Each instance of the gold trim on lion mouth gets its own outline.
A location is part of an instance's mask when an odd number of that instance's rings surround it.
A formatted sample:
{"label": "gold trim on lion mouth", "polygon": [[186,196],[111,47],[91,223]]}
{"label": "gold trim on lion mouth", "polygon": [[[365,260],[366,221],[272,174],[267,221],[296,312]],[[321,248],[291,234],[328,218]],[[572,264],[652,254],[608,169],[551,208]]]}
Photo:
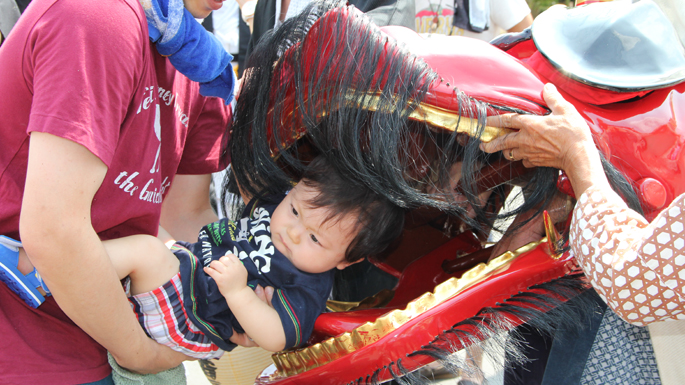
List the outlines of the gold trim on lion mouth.
{"label": "gold trim on lion mouth", "polygon": [[370,344],[379,340],[413,319],[496,273],[503,271],[519,256],[532,250],[548,241],[546,237],[538,241],[532,242],[512,251],[508,251],[487,263],[480,263],[464,273],[460,278],[451,278],[436,286],[433,292],[429,292],[408,303],[404,310],[393,310],[380,317],[373,322],[368,322],[350,331],[308,347],[277,353],[271,356],[278,370],[277,376],[286,377],[296,375],[321,366],[354,352]]}
{"label": "gold trim on lion mouth", "polygon": [[[471,137],[476,137],[478,124],[476,119],[462,116],[452,111],[421,102],[414,111],[410,112],[409,119],[417,121],[423,121],[434,127],[441,128],[458,133],[464,133]],[[370,111],[377,111],[381,95],[377,93],[373,94],[368,93],[361,96],[353,92],[355,91],[349,91],[346,96],[346,100]],[[482,142],[487,143],[500,136],[515,132],[514,130],[490,126],[485,126],[482,133],[479,138]],[[359,99],[364,99],[363,103],[358,102]]]}
{"label": "gold trim on lion mouth", "polygon": [[[453,111],[431,105],[422,101],[409,115],[409,119],[421,122],[425,122],[437,132],[438,129],[443,129],[457,133],[462,133],[475,138],[478,133],[478,124],[477,120],[469,117],[464,117]],[[380,99],[383,96],[379,93],[366,93],[360,94],[352,89],[347,91],[345,96],[345,100],[348,104],[374,112],[378,111]],[[516,131],[509,129],[485,125],[479,138],[483,143],[488,143],[496,138]],[[290,139],[296,140],[300,139],[306,133],[302,130],[296,129]],[[291,120],[295,114],[295,110],[291,110],[282,122]],[[325,116],[330,112],[326,111],[322,111],[318,113],[318,119]],[[283,139],[279,145],[285,149],[288,145]],[[274,148],[272,148],[272,155],[275,159],[278,155]],[[272,107],[269,113],[274,112]]]}

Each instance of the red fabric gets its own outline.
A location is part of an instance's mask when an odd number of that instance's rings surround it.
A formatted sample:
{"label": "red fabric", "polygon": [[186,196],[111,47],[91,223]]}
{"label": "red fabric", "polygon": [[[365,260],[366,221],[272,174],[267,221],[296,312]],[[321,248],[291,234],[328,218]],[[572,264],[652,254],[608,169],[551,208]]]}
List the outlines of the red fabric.
{"label": "red fabric", "polygon": [[[220,159],[221,138],[231,115],[220,99],[199,97],[198,86],[177,73],[149,42],[144,14],[137,0],[113,0],[102,2],[79,0],[37,0],[32,3],[0,50],[0,144],[0,234],[19,239],[18,224],[26,170],[29,133],[34,131],[45,132],[71,140],[85,146],[108,166],[108,172],[93,202],[92,219],[94,227],[104,240],[137,233],[156,234],[161,210],[161,197],[168,189],[176,173],[203,174],[219,170],[226,165],[228,159]],[[109,373],[104,350],[70,322],[51,299],[35,311],[0,284],[0,384],[31,383],[69,384],[96,381]],[[161,135],[161,158],[157,158],[160,142]]]}
{"label": "red fabric", "polygon": [[97,381],[107,376],[111,370],[107,362],[106,351],[69,320],[51,297],[37,309],[30,308],[3,283],[0,287],[0,334],[0,384],[6,385],[29,384],[44,384],[67,385]]}
{"label": "red fabric", "polygon": [[652,90],[629,92],[619,92],[602,89],[581,83],[566,76],[556,68],[539,52],[535,52],[526,62],[539,75],[543,77],[560,89],[577,99],[586,103],[597,105],[604,105],[618,102],[645,95]]}

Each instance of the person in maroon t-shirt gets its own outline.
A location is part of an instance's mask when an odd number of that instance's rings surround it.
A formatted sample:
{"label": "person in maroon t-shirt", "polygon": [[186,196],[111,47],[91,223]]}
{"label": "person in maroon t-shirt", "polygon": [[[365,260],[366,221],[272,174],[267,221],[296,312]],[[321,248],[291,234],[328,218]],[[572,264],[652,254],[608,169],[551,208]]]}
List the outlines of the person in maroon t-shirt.
{"label": "person in maroon t-shirt", "polygon": [[[201,226],[217,220],[208,202],[209,174],[225,167],[229,159],[224,153],[225,131],[232,115],[221,99],[200,97],[197,85],[178,73],[149,41],[146,19],[138,0],[115,0],[100,2],[84,0],[33,0],[0,49],[0,142],[0,234],[21,240],[30,258],[54,293],[40,309],[33,309],[6,287],[0,284],[0,384],[35,383],[66,384],[95,382],[110,375],[105,348],[123,366],[138,372],[157,372],[177,365],[186,357],[150,340],[137,322],[100,240],[135,234],[157,234],[160,224],[178,239],[194,239]],[[186,6],[197,17],[203,17],[223,4],[216,0],[185,0]],[[244,335],[240,344],[248,344]]]}

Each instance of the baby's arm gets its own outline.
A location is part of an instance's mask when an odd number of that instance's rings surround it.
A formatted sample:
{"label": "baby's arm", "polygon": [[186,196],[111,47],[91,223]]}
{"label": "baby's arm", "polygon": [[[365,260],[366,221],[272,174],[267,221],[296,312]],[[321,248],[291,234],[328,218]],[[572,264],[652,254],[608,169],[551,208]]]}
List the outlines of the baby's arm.
{"label": "baby's arm", "polygon": [[286,340],[285,334],[278,312],[261,300],[247,284],[247,271],[240,260],[234,254],[228,254],[220,259],[211,262],[210,266],[205,268],[205,272],[215,280],[221,293],[225,298],[230,309],[247,334],[261,347],[267,350],[276,352],[284,349]]}

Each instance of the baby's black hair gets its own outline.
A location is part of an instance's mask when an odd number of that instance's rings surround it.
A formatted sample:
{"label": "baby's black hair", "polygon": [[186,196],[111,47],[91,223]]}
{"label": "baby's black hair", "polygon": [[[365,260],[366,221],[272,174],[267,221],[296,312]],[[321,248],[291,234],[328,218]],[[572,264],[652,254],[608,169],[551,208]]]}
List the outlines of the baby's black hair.
{"label": "baby's black hair", "polygon": [[319,155],[307,167],[300,182],[309,187],[319,191],[318,195],[306,203],[314,208],[325,208],[329,210],[329,214],[325,220],[340,220],[345,216],[351,214],[356,216],[356,235],[348,247],[345,254],[345,261],[354,262],[373,255],[378,259],[382,257],[384,251],[400,236],[404,227],[405,211],[383,196],[375,193],[368,187],[346,178],[330,164],[324,155]]}

